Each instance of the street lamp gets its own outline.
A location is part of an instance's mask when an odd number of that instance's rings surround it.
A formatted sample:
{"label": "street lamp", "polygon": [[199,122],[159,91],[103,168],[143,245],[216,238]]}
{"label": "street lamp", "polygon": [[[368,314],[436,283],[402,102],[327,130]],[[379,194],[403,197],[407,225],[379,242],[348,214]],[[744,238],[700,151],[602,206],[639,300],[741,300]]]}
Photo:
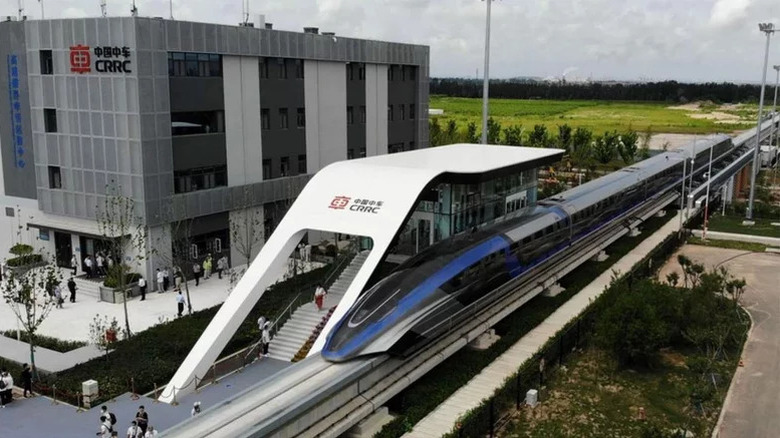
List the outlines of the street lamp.
{"label": "street lamp", "polygon": [[486,0],[486,27],[485,42],[484,65],[483,92],[483,103],[482,126],[481,144],[488,144],[488,121],[489,77],[489,64],[490,42],[491,7],[492,0]]}
{"label": "street lamp", "polygon": [[759,23],[759,31],[766,33],[765,54],[762,75],[762,83],[761,87],[757,129],[753,160],[753,166],[751,170],[751,183],[750,188],[749,203],[746,215],[746,220],[752,220],[753,216],[753,208],[755,193],[756,177],[758,172],[761,125],[762,119],[766,80],[769,50],[771,36],[775,31],[773,23]]}

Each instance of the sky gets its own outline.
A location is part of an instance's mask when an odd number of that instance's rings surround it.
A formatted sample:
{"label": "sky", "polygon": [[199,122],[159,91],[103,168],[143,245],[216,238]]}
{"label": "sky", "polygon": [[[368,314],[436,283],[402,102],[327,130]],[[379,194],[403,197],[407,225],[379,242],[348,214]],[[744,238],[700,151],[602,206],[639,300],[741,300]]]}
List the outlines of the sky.
{"label": "sky", "polygon": [[[527,76],[581,79],[654,80],[760,82],[765,36],[758,29],[758,22],[773,22],[780,28],[780,0],[493,0],[492,9],[490,77],[497,78]],[[249,0],[251,15],[261,14],[278,29],[300,31],[306,25],[346,36],[430,45],[431,77],[479,77],[483,74],[485,15],[485,0]],[[242,0],[173,0],[173,12],[175,19],[233,24],[242,20]],[[43,0],[46,18],[99,16],[99,0]],[[169,4],[166,0],[136,0],[140,15],[169,17]],[[107,0],[108,15],[129,15],[131,0]],[[26,15],[34,19],[42,16],[38,0],[23,0]],[[0,0],[0,16],[17,14],[17,0]],[[778,31],[770,51],[770,65],[780,64],[780,35]]]}

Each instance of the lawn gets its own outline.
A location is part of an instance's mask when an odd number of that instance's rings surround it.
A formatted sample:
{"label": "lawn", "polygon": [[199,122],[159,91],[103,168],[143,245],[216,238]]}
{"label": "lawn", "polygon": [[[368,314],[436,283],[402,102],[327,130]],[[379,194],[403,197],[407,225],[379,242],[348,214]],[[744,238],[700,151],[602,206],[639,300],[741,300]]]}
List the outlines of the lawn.
{"label": "lawn", "polygon": [[[587,127],[597,134],[613,130],[623,131],[629,128],[642,132],[650,129],[655,133],[672,133],[705,134],[723,132],[733,132],[755,126],[755,111],[751,106],[745,105],[723,107],[710,104],[684,109],[671,109],[668,103],[645,102],[582,101],[574,100],[561,101],[547,100],[496,99],[490,99],[490,115],[503,126],[520,124],[527,131],[537,124],[542,124],[557,133],[557,125],[567,124],[574,127]],[[439,96],[430,96],[430,108],[444,109],[444,116],[437,116],[441,124],[445,125],[453,118],[462,129],[472,120],[480,124],[482,107],[482,100],[478,98],[462,98]],[[725,114],[740,118],[734,123],[718,123],[715,116]]]}
{"label": "lawn", "polygon": [[[674,350],[668,350],[663,353],[661,363],[656,369],[638,371],[628,368],[618,369],[606,353],[596,348],[588,348],[581,354],[576,355],[569,361],[567,370],[557,373],[550,382],[544,402],[534,409],[524,408],[519,411],[513,421],[502,436],[513,437],[543,437],[606,436],[623,437],[656,436],[647,434],[654,427],[666,432],[677,429],[692,431],[696,437],[706,436],[711,429],[717,416],[717,410],[710,411],[708,415],[699,415],[690,403],[690,388],[699,377],[686,366],[686,355]],[[728,382],[721,379],[718,386],[717,404],[724,397]],[[645,410],[646,420],[639,420],[639,407]]]}
{"label": "lawn", "polygon": [[742,221],[746,219],[742,216],[725,216],[717,215],[710,218],[708,230],[723,232],[780,238],[780,226],[775,226],[770,223],[775,222],[780,222],[780,218],[773,219],[755,219],[755,224],[750,226],[742,225]]}

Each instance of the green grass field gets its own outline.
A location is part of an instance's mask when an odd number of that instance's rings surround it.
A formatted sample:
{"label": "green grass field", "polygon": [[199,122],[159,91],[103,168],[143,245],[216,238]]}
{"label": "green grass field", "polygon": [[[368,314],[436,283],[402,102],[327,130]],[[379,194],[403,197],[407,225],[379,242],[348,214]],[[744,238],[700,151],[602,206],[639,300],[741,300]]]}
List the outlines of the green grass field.
{"label": "green grass field", "polygon": [[[694,105],[689,109],[672,109],[668,103],[648,102],[524,100],[518,99],[490,99],[490,115],[503,126],[520,124],[527,132],[536,124],[546,125],[548,129],[557,132],[557,125],[567,124],[574,127],[586,127],[598,134],[613,130],[623,131],[629,128],[642,132],[650,128],[653,133],[677,133],[704,134],[735,131],[749,128],[755,125],[755,109],[749,105],[723,106],[708,104],[698,106]],[[462,98],[438,96],[430,96],[430,108],[444,109],[444,116],[436,116],[443,126],[453,118],[462,129],[472,120],[480,124],[482,100],[478,98]],[[728,123],[718,123],[716,117],[733,119]]]}

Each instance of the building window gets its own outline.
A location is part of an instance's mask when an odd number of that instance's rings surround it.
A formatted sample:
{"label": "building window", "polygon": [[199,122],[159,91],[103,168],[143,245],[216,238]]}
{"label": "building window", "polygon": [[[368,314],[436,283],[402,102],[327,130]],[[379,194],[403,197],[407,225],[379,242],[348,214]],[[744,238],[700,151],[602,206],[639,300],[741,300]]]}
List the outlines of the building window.
{"label": "building window", "polygon": [[263,179],[266,180],[271,179],[271,159],[263,159],[262,163],[262,167]]}
{"label": "building window", "polygon": [[173,136],[220,133],[225,131],[224,118],[224,111],[202,111],[200,112],[175,112],[171,113],[171,132]]}
{"label": "building window", "polygon": [[366,107],[367,106],[363,105],[361,106],[360,107],[360,123],[365,124],[366,122]]}
{"label": "building window", "polygon": [[56,166],[48,166],[49,184],[50,189],[61,189],[62,187],[61,175],[61,171],[60,167]]}
{"label": "building window", "polygon": [[280,176],[285,177],[289,175],[290,168],[289,157],[282,157],[280,161]]}
{"label": "building window", "polygon": [[227,168],[225,164],[218,166],[212,166],[181,171],[174,172],[175,185],[174,189],[176,193],[184,193],[201,190],[210,189],[227,185]]}
{"label": "building window", "polygon": [[50,108],[46,108],[42,111],[44,111],[44,124],[45,132],[50,133],[57,132],[57,120],[56,109]]}
{"label": "building window", "polygon": [[269,109],[265,108],[264,108],[262,109],[261,110],[261,129],[266,130],[270,129],[270,113]]}
{"label": "building window", "polygon": [[307,155],[303,154],[302,155],[298,155],[298,173],[301,174],[306,174],[307,172],[307,167],[306,156]]}
{"label": "building window", "polygon": [[303,79],[304,77],[304,64],[303,60],[299,59],[297,59],[296,61],[295,59],[296,73],[296,78],[299,79]]}
{"label": "building window", "polygon": [[260,78],[263,79],[268,79],[269,75],[269,72],[267,60],[264,58],[260,58],[259,70]]}
{"label": "building window", "polygon": [[409,107],[409,119],[414,120],[415,118],[415,104],[410,104]]}
{"label": "building window", "polygon": [[222,56],[217,54],[195,53],[169,52],[168,56],[169,76],[176,77],[190,76],[191,77],[222,77]]}
{"label": "building window", "polygon": [[284,58],[278,58],[277,61],[279,68],[279,79],[286,79],[288,78],[287,65]]}
{"label": "building window", "polygon": [[286,108],[280,108],[279,110],[280,126],[281,129],[288,129],[288,109]]}
{"label": "building window", "polygon": [[49,75],[53,74],[53,57],[52,50],[40,50],[40,70],[42,75]]}
{"label": "building window", "polygon": [[304,128],[306,124],[305,112],[305,108],[298,108],[297,111],[297,127],[300,128]]}
{"label": "building window", "polygon": [[365,64],[359,64],[358,70],[359,74],[359,80],[365,80]]}
{"label": "building window", "polygon": [[388,105],[388,114],[387,112],[388,121],[393,121],[394,117],[393,110],[393,105]]}
{"label": "building window", "polygon": [[400,104],[399,107],[399,120],[405,120],[405,106],[404,104]]}
{"label": "building window", "polygon": [[352,106],[348,106],[347,109],[347,124],[350,125],[354,123],[354,119],[353,108]]}

